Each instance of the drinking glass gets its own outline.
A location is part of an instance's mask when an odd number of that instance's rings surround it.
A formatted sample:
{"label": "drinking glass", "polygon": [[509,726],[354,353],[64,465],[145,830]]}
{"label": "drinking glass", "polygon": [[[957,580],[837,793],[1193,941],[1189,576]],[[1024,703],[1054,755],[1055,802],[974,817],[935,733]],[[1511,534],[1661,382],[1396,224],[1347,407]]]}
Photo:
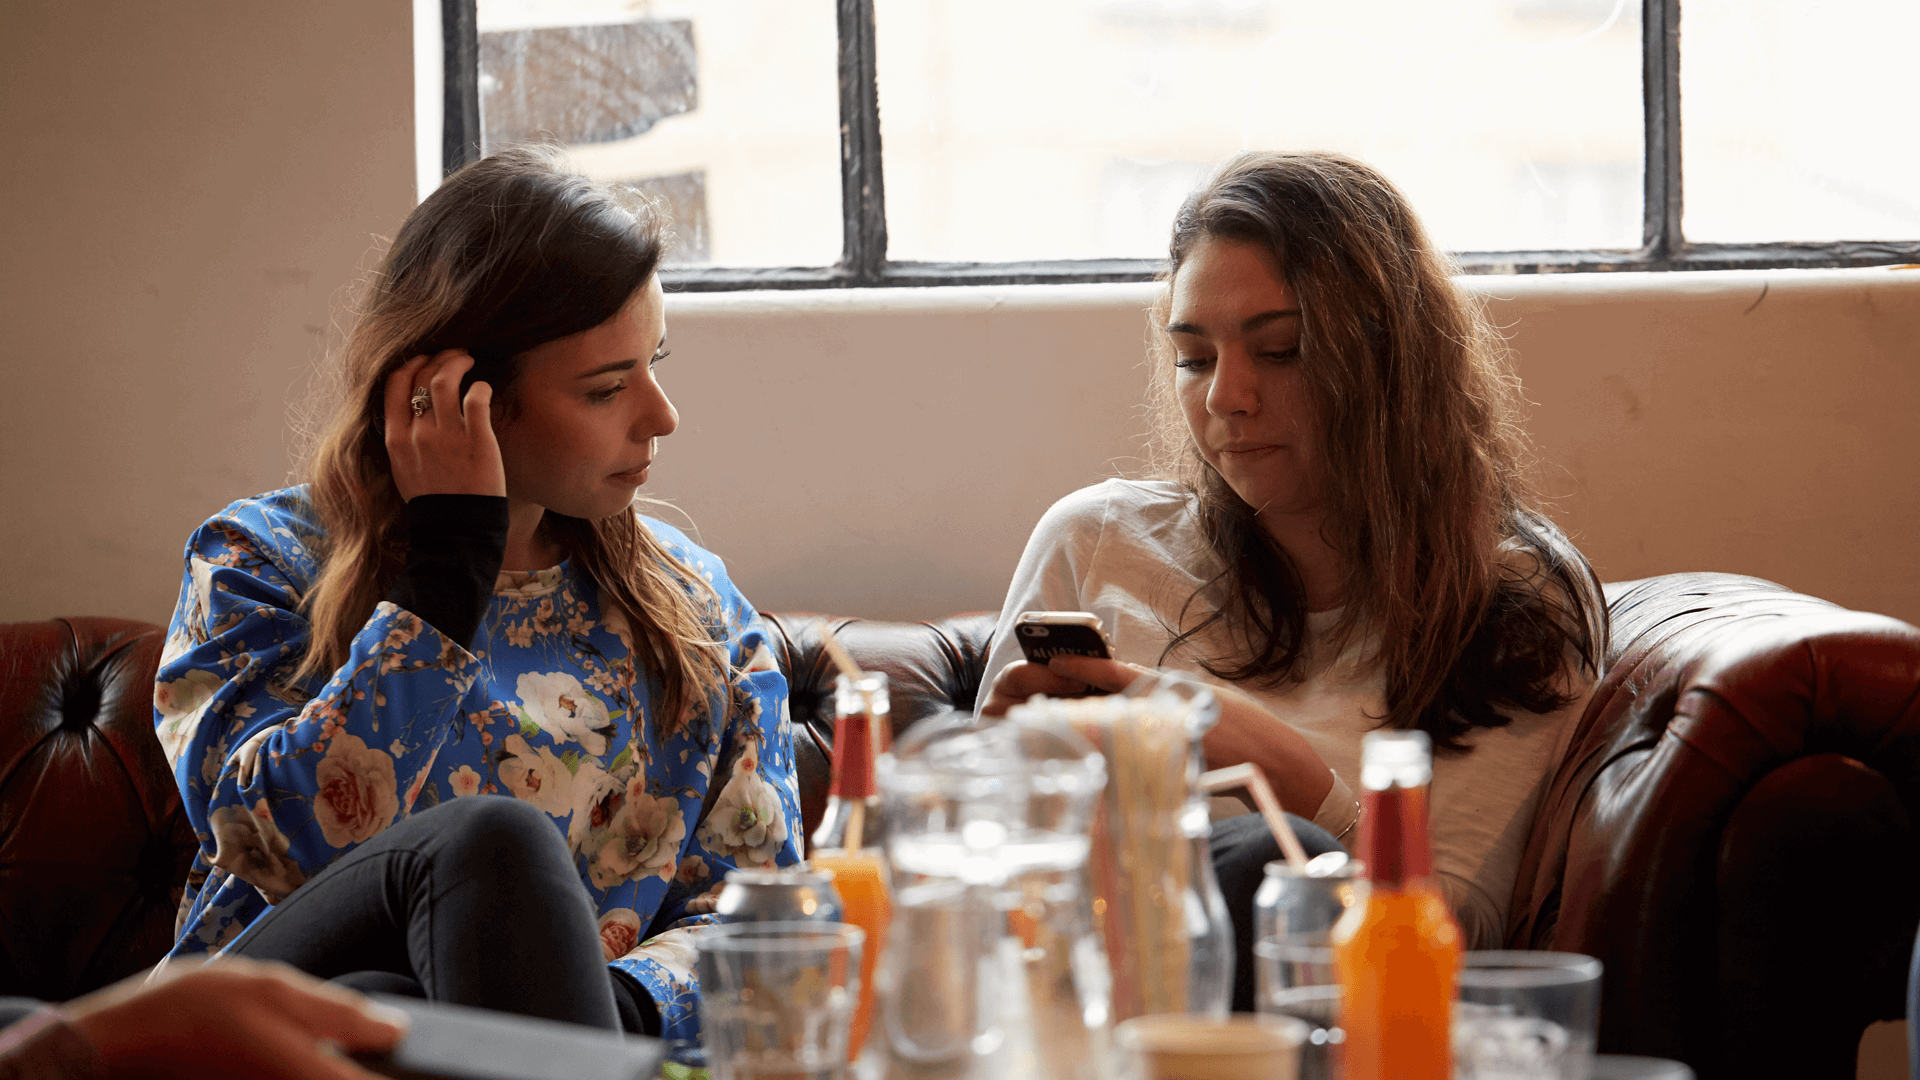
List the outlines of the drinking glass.
{"label": "drinking glass", "polygon": [[1301,1080],[1327,1080],[1338,1073],[1335,1062],[1344,1034],[1339,1025],[1340,993],[1333,967],[1332,928],[1349,908],[1359,902],[1365,885],[1359,863],[1336,851],[1312,859],[1302,871],[1281,862],[1268,863],[1265,879],[1255,898],[1255,926],[1256,1010],[1263,1015],[1294,1017],[1308,1023],[1308,1032],[1299,1057]]}
{"label": "drinking glass", "polygon": [[1115,1038],[1120,1057],[1119,1080],[1296,1080],[1299,1053],[1308,1032],[1306,1024],[1285,1017],[1236,1015],[1223,1020],[1208,1014],[1157,1014],[1130,1019],[1116,1026]]}
{"label": "drinking glass", "polygon": [[1519,951],[1484,951],[1465,953],[1458,978],[1458,996],[1454,1007],[1452,1041],[1455,1078],[1462,1080],[1590,1080],[1594,1054],[1602,965],[1598,960],[1581,954]]}
{"label": "drinking glass", "polygon": [[1364,885],[1360,864],[1340,852],[1330,852],[1313,859],[1299,871],[1280,861],[1268,863],[1262,885],[1255,895],[1255,932],[1256,1002],[1277,989],[1337,982],[1332,967],[1331,931],[1348,909],[1359,902]]}
{"label": "drinking glass", "polygon": [[1261,1015],[1274,1018],[1295,1020],[1305,1025],[1299,1053],[1298,1080],[1337,1080],[1340,1076],[1340,1047],[1345,1034],[1340,1025],[1341,987],[1336,983],[1319,983],[1276,988],[1263,995],[1259,1003]]}
{"label": "drinking glass", "polygon": [[715,1080],[744,1080],[776,1076],[810,1080],[833,1080],[846,1076],[850,1023],[859,995],[859,970],[864,931],[850,924],[815,922],[745,922],[713,927],[696,937],[701,991],[700,1016],[709,1063]]}

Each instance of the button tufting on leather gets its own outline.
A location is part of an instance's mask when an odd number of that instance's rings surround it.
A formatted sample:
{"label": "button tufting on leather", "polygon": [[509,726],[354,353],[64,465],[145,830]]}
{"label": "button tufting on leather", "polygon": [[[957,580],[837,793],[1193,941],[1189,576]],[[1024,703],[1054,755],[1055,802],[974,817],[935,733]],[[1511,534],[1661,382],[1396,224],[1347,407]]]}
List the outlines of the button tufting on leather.
{"label": "button tufting on leather", "polygon": [[72,672],[66,680],[62,689],[60,705],[61,717],[60,729],[71,733],[83,731],[94,725],[100,711],[103,695],[98,669],[92,667]]}
{"label": "button tufting on leather", "polygon": [[0,885],[0,993],[63,1001],[150,967],[171,943],[177,888],[198,845],[179,803],[171,770],[152,731],[152,685],[164,637],[160,627],[122,619],[74,618],[0,626]]}

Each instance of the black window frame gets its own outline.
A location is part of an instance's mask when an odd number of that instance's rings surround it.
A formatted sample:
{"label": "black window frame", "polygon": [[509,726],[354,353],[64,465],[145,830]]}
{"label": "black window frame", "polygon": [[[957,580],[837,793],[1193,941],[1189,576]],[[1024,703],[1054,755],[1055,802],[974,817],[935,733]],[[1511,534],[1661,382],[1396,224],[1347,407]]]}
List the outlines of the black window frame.
{"label": "black window frame", "polygon": [[[1053,260],[1004,263],[892,261],[888,259],[879,114],[873,0],[836,0],[844,253],[833,267],[676,267],[663,271],[664,284],[674,291],[1115,282],[1151,281],[1164,270],[1164,259]],[[1465,273],[1484,274],[1848,267],[1920,262],[1920,241],[1781,242],[1743,245],[1690,242],[1681,231],[1680,0],[1642,0],[1643,111],[1645,143],[1643,242],[1635,251],[1569,250],[1454,253]],[[447,174],[479,156],[480,143],[476,0],[442,0],[445,67],[443,165]]]}

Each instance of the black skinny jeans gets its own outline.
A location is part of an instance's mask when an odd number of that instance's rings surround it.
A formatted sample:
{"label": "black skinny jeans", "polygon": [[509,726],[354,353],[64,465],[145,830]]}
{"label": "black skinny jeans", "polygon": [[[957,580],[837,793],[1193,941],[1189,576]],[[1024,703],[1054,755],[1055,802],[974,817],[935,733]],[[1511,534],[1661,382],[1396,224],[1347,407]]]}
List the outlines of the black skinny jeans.
{"label": "black skinny jeans", "polygon": [[460,797],[397,822],[335,861],[252,924],[231,947],[232,954],[286,963],[311,975],[367,991],[398,992],[456,1004],[635,1033],[658,1033],[658,1008],[638,982],[604,964],[596,915],[564,840],[547,814],[510,796]]}
{"label": "black skinny jeans", "polygon": [[[1260,814],[1245,814],[1215,822],[1209,838],[1211,859],[1233,926],[1235,938],[1235,962],[1232,1007],[1233,1012],[1255,1012],[1256,985],[1253,950],[1255,940],[1254,897],[1264,879],[1266,863],[1284,859],[1277,843]],[[1347,850],[1325,830],[1293,814],[1286,816],[1309,858],[1326,852]]]}

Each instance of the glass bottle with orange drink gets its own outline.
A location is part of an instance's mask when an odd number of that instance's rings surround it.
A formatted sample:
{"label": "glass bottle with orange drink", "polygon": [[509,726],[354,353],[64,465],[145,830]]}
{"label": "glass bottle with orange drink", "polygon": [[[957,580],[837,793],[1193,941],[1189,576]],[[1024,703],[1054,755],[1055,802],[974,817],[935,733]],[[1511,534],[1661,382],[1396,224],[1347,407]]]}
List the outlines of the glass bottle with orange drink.
{"label": "glass bottle with orange drink", "polygon": [[891,745],[889,686],[884,673],[861,672],[856,678],[843,674],[836,678],[835,709],[836,715],[830,795],[821,823],[812,836],[811,866],[834,872],[834,886],[844,904],[844,919],[867,932],[861,960],[860,995],[848,1038],[850,1059],[858,1057],[871,1023],[876,965],[884,947],[892,912],[889,882],[884,857],[885,823],[874,779],[875,759]]}
{"label": "glass bottle with orange drink", "polygon": [[1341,983],[1344,1075],[1350,1080],[1446,1080],[1451,1076],[1450,1015],[1462,945],[1461,933],[1433,877],[1428,818],[1432,763],[1429,737],[1420,731],[1374,731],[1364,738],[1361,776],[1364,808],[1356,851],[1366,868],[1366,897],[1348,910],[1333,931],[1335,968]]}

